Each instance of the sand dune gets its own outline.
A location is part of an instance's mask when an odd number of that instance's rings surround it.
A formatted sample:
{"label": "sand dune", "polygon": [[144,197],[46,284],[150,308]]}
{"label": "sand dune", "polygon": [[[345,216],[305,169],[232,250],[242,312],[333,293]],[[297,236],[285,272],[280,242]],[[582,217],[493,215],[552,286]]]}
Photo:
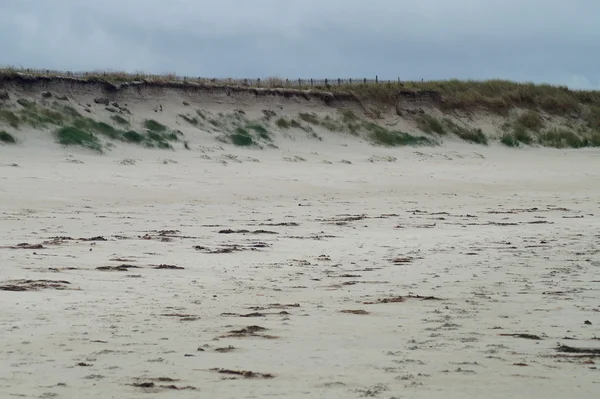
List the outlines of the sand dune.
{"label": "sand dune", "polygon": [[[125,96],[109,99],[130,112],[113,112],[94,102],[99,92],[74,91],[67,104],[93,120],[109,121],[112,115],[122,115],[139,133],[146,120],[153,119],[178,135],[177,140],[167,141],[175,150],[153,148],[98,134],[104,153],[56,143],[55,126],[35,128],[25,122],[11,131],[19,142],[0,146],[0,397],[78,397],[350,398],[593,398],[598,389],[600,251],[599,244],[600,153],[595,149],[506,148],[495,142],[483,147],[446,136],[438,146],[375,147],[366,132],[329,131],[323,122],[341,123],[343,115],[319,101],[202,94],[183,95],[168,91],[135,95],[134,89]],[[252,132],[255,146],[236,146],[218,137],[235,132],[234,114],[246,125],[262,121],[270,130],[268,139]],[[275,118],[265,122],[265,109],[308,126],[298,115],[315,112],[320,122],[309,129],[277,127]],[[42,104],[41,88],[9,87],[10,102],[24,97]],[[417,136],[412,120],[387,116],[377,124],[396,123]],[[210,122],[191,124],[179,115],[201,119],[200,113],[220,124],[222,130],[209,128]],[[50,110],[66,88],[51,88]],[[365,120],[363,110],[343,104]],[[493,125],[493,118],[478,123]]]}

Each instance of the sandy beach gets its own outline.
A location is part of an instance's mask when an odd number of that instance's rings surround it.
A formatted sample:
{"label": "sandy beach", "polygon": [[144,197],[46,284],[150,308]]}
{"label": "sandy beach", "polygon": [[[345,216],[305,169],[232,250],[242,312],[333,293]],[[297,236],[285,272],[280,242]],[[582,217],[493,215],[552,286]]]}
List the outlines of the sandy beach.
{"label": "sandy beach", "polygon": [[584,143],[568,130],[561,136],[552,129],[578,125],[585,134],[584,119],[522,109],[503,116],[489,112],[446,111],[428,91],[421,97],[410,94],[395,107],[379,108],[348,95],[311,92],[220,87],[152,85],[99,86],[95,81],[38,77],[27,80],[18,75],[5,79],[0,112],[3,134],[0,156],[0,398],[52,398],[430,398],[594,398],[599,390],[600,322],[600,153],[597,148],[555,149],[501,141],[509,123],[517,139],[527,127],[541,144]]}
{"label": "sandy beach", "polygon": [[296,142],[274,151],[194,144],[195,151],[177,152],[122,147],[102,156],[75,149],[31,145],[26,149],[1,148],[0,189],[0,311],[0,397],[40,398],[142,398],[146,397],[217,398],[361,398],[593,398],[599,390],[598,354],[569,353],[567,348],[600,348],[599,201],[600,155],[596,150],[510,149],[451,142],[442,147],[389,149],[330,141],[311,146]]}

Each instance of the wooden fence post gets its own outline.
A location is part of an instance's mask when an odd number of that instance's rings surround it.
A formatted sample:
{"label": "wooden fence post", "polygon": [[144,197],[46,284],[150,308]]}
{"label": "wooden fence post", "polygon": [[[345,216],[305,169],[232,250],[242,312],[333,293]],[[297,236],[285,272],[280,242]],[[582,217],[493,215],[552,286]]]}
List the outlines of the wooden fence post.
{"label": "wooden fence post", "polygon": [[257,81],[257,86],[260,87],[260,78],[258,78]]}
{"label": "wooden fence post", "polygon": [[349,78],[349,83],[351,86],[352,82],[352,78]]}
{"label": "wooden fence post", "polygon": [[366,86],[367,82],[367,80],[365,77],[364,79],[364,83]]}
{"label": "wooden fence post", "polygon": [[341,86],[341,80],[342,79],[338,78],[338,86]]}
{"label": "wooden fence post", "polygon": [[301,79],[298,79],[298,86],[301,87],[302,86]]}
{"label": "wooden fence post", "polygon": [[376,85],[378,82],[378,77],[376,74],[375,81]]}
{"label": "wooden fence post", "polygon": [[313,86],[313,80],[311,77],[310,82],[311,89]]}
{"label": "wooden fence post", "polygon": [[325,86],[329,85],[328,84],[328,80],[326,77],[325,82]]}

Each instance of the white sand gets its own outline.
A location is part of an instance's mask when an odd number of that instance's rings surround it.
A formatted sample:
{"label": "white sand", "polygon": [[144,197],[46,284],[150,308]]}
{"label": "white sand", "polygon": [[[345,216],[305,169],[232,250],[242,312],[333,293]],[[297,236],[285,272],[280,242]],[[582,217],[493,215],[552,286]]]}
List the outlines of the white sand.
{"label": "white sand", "polygon": [[[444,147],[384,149],[332,136],[322,142],[305,140],[282,142],[279,150],[238,149],[199,138],[193,141],[193,151],[170,152],[123,146],[103,156],[58,147],[37,135],[21,147],[0,146],[0,286],[16,279],[68,280],[68,290],[0,291],[0,397],[121,398],[167,397],[188,398],[567,398],[592,398],[598,396],[600,375],[593,358],[558,357],[557,343],[578,347],[600,347],[600,275],[600,153],[596,150],[505,149],[448,142]],[[229,379],[212,368],[271,373],[272,379]],[[232,244],[243,247],[260,241],[269,247],[230,253],[207,253],[194,245],[214,250]],[[77,240],[45,244],[43,249],[10,249],[20,243],[38,244],[57,236],[69,236]],[[255,336],[218,338],[253,324],[268,329]],[[433,296],[441,300],[407,299],[399,303],[364,304],[387,298],[412,295]],[[270,230],[277,234],[218,234],[222,229]],[[99,266],[138,265],[127,271],[100,271]],[[501,335],[520,333],[539,335],[541,341]],[[162,240],[159,230],[177,230],[169,241]],[[185,269],[155,270],[152,265],[176,265]],[[108,241],[85,242],[77,239],[102,236]],[[394,264],[391,259],[409,257],[411,262]],[[341,310],[364,310],[370,314],[347,314]],[[227,353],[214,350],[232,345],[237,349]],[[133,166],[120,163],[125,157],[137,160]],[[160,386],[196,387],[178,391]],[[393,155],[398,161],[385,163],[383,157]],[[131,385],[153,382],[151,389]],[[235,316],[259,311],[259,317]],[[361,214],[365,219],[343,221]],[[289,162],[297,155],[306,161]]]}

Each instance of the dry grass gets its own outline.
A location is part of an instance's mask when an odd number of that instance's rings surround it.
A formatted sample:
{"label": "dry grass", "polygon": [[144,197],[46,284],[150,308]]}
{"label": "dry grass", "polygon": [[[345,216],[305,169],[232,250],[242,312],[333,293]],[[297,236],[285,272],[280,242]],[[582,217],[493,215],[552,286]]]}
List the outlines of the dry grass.
{"label": "dry grass", "polygon": [[[130,73],[114,71],[101,71],[81,73],[23,69],[7,67],[0,70],[0,79],[19,75],[76,78],[87,80],[99,80],[117,83],[140,81],[163,83],[202,84],[226,86],[244,86],[251,87],[308,89],[352,93],[361,99],[390,105],[395,104],[398,94],[401,90],[422,91],[434,91],[440,93],[444,100],[442,106],[447,109],[462,110],[484,109],[497,113],[504,114],[513,107],[542,110],[552,114],[579,114],[582,110],[580,105],[587,105],[594,109],[600,108],[600,91],[571,90],[565,87],[545,84],[521,83],[503,80],[471,81],[450,80],[417,82],[369,82],[365,84],[358,80],[351,84],[347,83],[338,84],[333,80],[325,86],[320,80],[311,87],[308,80],[298,81],[273,77],[261,80],[233,79],[219,79],[180,77],[175,74],[154,75],[143,73]],[[598,121],[596,113],[591,122]]]}

